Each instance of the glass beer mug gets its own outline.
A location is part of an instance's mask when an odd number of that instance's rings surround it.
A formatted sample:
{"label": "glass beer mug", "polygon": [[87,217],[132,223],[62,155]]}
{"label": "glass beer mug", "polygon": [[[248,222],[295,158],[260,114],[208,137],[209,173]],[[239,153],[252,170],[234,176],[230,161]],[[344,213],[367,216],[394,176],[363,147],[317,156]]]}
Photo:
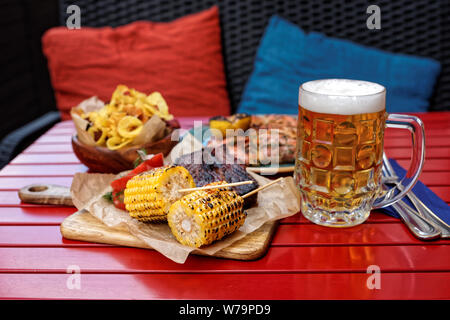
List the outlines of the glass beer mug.
{"label": "glass beer mug", "polygon": [[[296,159],[294,177],[300,190],[302,202],[301,211],[305,217],[316,224],[335,227],[348,227],[358,225],[367,219],[372,209],[388,206],[401,199],[414,185],[422,169],[424,156],[424,131],[422,121],[414,116],[390,114],[385,113],[385,101],[386,91],[384,87],[378,84],[364,81],[341,79],[326,79],[307,82],[301,85],[299,91],[299,113],[298,118]],[[404,186],[402,192],[395,194],[382,189],[383,143],[385,127],[408,129],[412,133],[413,155],[409,170],[401,182]]]}

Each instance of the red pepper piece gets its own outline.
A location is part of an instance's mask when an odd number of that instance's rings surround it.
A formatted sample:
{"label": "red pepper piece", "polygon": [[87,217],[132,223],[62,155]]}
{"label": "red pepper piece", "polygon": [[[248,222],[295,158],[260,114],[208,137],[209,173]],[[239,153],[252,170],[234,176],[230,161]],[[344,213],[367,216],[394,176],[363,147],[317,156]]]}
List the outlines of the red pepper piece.
{"label": "red pepper piece", "polygon": [[126,211],[126,208],[124,202],[124,196],[123,191],[119,191],[121,192],[113,192],[112,195],[113,203],[116,208]]}
{"label": "red pepper piece", "polygon": [[125,176],[117,179],[111,182],[111,187],[113,188],[113,192],[116,192],[124,190],[126,187],[127,182],[135,175],[133,175],[129,174]]}
{"label": "red pepper piece", "polygon": [[151,158],[146,160],[125,176],[117,179],[111,182],[111,186],[114,192],[118,192],[123,191],[126,187],[127,182],[133,177],[138,174],[152,169],[154,168],[163,166],[163,153],[158,153]]}
{"label": "red pepper piece", "polygon": [[131,174],[138,174],[152,169],[155,168],[163,166],[164,157],[162,153],[158,153],[151,158],[147,160],[146,160],[131,171]]}

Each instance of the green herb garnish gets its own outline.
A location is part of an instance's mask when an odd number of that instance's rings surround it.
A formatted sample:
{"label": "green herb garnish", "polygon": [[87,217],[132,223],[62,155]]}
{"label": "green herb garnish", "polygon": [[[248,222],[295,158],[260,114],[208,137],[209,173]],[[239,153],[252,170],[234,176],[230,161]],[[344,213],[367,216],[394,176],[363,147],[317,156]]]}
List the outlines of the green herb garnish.
{"label": "green herb garnish", "polygon": [[134,162],[134,168],[135,168],[143,162],[144,162],[146,155],[147,157],[147,152],[145,148],[140,148],[142,149],[137,150],[138,156]]}
{"label": "green herb garnish", "polygon": [[113,202],[113,196],[112,192],[107,192],[109,193],[104,194],[102,197],[106,200],[110,202]]}

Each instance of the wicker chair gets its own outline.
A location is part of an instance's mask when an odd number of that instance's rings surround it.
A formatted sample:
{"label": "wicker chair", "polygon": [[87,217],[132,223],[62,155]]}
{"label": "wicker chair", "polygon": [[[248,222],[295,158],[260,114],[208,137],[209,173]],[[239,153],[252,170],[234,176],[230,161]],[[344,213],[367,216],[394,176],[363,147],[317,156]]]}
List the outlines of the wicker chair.
{"label": "wicker chair", "polygon": [[230,97],[233,110],[237,107],[246,82],[252,70],[253,60],[261,37],[270,17],[274,14],[280,15],[308,31],[317,31],[332,36],[348,39],[362,44],[396,52],[419,55],[433,58],[441,62],[443,69],[432,100],[432,110],[444,109],[450,105],[450,3],[446,1],[414,0],[382,0],[375,2],[381,9],[381,30],[368,30],[366,23],[368,2],[364,0],[331,1],[321,0],[147,0],[60,0],[60,23],[64,25],[67,18],[66,7],[71,4],[77,4],[81,10],[81,26],[118,26],[138,20],[169,21],[191,13],[197,12],[215,5],[219,5],[222,33],[223,51]]}
{"label": "wicker chair", "polygon": [[[118,26],[138,20],[169,21],[217,5],[219,6],[222,31],[223,51],[228,87],[232,109],[236,111],[246,82],[252,70],[253,60],[261,37],[269,19],[273,14],[277,14],[300,26],[306,31],[318,31],[331,36],[348,39],[358,43],[394,52],[419,55],[433,58],[441,62],[442,71],[431,100],[431,110],[450,110],[450,5],[449,1],[409,0],[380,0],[376,3],[381,9],[381,30],[368,30],[366,24],[368,3],[364,0],[331,1],[323,0],[148,0],[59,0],[60,24],[64,26],[68,15],[65,9],[73,3],[81,7],[81,21],[82,27]],[[23,136],[28,132],[19,132]]]}

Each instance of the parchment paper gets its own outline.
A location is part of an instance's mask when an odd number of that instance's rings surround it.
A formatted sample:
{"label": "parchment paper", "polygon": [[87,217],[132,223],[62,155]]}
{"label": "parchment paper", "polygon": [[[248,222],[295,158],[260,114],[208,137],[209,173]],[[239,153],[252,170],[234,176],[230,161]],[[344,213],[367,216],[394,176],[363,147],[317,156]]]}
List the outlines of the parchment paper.
{"label": "parchment paper", "polygon": [[[248,214],[244,224],[239,230],[223,239],[207,246],[197,249],[180,244],[172,234],[167,224],[147,224],[131,218],[127,212],[118,209],[102,197],[106,192],[111,191],[110,183],[116,176],[109,174],[99,174],[77,173],[74,177],[71,188],[71,192],[74,204],[80,210],[85,209],[104,223],[108,227],[127,230],[132,234],[145,242],[154,249],[170,259],[178,263],[184,263],[190,253],[194,250],[200,251],[204,254],[211,255],[253,232],[267,222],[284,218],[296,214],[300,209],[300,197],[292,177],[286,177],[279,182],[259,192],[257,198],[257,205],[247,210]],[[261,186],[272,181],[249,171]],[[193,143],[189,138],[181,142],[177,152],[188,151],[189,147],[183,148],[182,144]]]}

